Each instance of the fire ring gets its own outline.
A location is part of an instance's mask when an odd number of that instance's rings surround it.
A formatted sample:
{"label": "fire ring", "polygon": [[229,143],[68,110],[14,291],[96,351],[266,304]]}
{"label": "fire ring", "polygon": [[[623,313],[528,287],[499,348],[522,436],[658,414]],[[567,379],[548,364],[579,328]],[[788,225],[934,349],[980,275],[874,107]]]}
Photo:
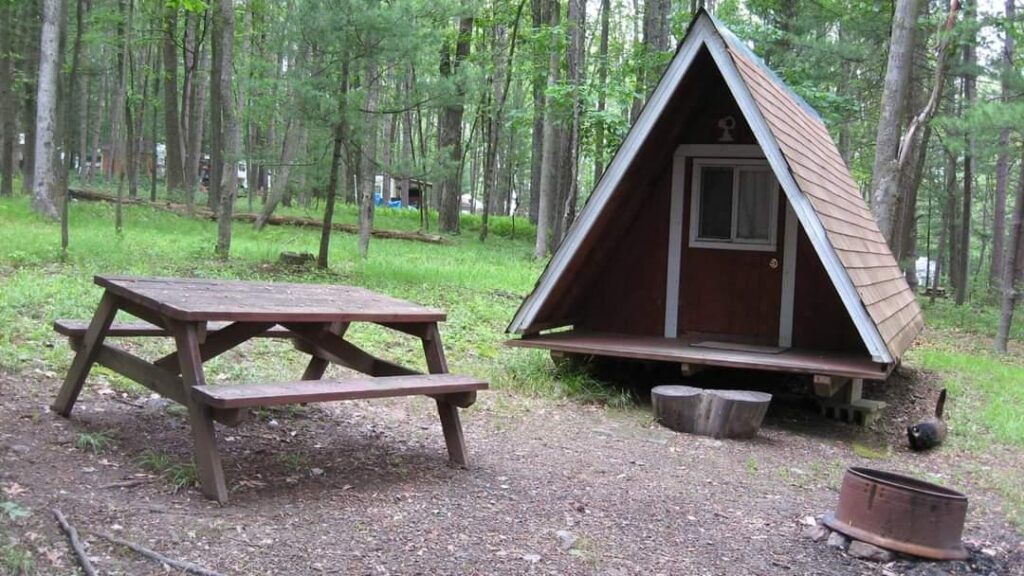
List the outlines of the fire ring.
{"label": "fire ring", "polygon": [[892,550],[930,559],[945,560],[962,560],[969,556],[961,541],[968,503],[967,497],[962,493],[927,482],[898,474],[852,466],[844,475],[836,511],[825,515],[823,521],[830,528],[852,538]]}

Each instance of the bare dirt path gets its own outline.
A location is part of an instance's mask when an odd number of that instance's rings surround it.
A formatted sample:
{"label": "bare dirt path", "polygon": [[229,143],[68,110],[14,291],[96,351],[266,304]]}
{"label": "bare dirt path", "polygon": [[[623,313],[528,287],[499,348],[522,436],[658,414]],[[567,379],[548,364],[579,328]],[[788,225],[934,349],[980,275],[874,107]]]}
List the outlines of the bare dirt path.
{"label": "bare dirt path", "polygon": [[[655,425],[641,408],[625,411],[519,397],[503,391],[488,392],[463,418],[474,467],[463,471],[446,466],[442,438],[431,401],[420,398],[324,405],[295,411],[265,412],[236,429],[222,429],[219,437],[232,494],[231,505],[221,508],[203,499],[194,488],[176,492],[165,477],[145,477],[144,462],[157,452],[179,463],[189,459],[188,427],[180,412],[88,386],[70,421],[53,415],[47,408],[59,383],[46,375],[0,376],[0,498],[31,509],[31,516],[13,522],[0,517],[0,538],[11,538],[34,554],[37,574],[71,574],[75,558],[48,510],[59,507],[79,529],[101,574],[166,574],[164,568],[94,536],[101,530],[226,574],[708,574],[889,574],[1024,574],[1024,544],[1000,512],[1000,500],[971,471],[1020,455],[938,452],[920,457],[897,448],[885,462],[856,456],[850,444],[864,435],[854,428],[822,421],[813,412],[774,407],[760,437],[752,442],[729,442],[672,433]],[[800,519],[829,511],[835,504],[839,479],[846,466],[857,464],[928,475],[969,493],[972,502],[964,538],[975,551],[973,563],[940,564],[901,562],[883,565],[861,561],[801,537]],[[96,454],[76,446],[81,433],[111,432],[110,445]],[[109,487],[116,482],[142,479],[133,487]],[[886,427],[875,440],[899,434]]]}

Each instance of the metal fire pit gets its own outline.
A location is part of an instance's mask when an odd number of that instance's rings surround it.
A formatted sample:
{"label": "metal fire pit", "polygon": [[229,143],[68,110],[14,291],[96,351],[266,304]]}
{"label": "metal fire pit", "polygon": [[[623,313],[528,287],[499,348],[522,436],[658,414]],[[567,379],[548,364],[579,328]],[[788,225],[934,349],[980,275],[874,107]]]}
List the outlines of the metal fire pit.
{"label": "metal fire pit", "polygon": [[961,541],[968,503],[964,494],[927,482],[892,473],[864,468],[852,467],[846,471],[841,487],[838,506],[835,513],[826,514],[823,520],[828,527],[852,538],[892,550],[926,558],[942,560],[958,560],[967,558],[968,554]]}

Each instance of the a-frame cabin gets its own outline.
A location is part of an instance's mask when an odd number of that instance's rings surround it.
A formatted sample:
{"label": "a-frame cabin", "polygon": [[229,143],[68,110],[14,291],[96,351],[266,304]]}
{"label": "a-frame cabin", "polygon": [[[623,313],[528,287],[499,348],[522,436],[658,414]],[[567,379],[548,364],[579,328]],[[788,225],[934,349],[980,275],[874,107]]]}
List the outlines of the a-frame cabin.
{"label": "a-frame cabin", "polygon": [[508,344],[562,352],[755,369],[861,379],[885,379],[924,326],[920,308],[821,118],[728,30],[704,11],[696,15],[666,72],[532,292],[522,304],[508,330],[521,336]]}

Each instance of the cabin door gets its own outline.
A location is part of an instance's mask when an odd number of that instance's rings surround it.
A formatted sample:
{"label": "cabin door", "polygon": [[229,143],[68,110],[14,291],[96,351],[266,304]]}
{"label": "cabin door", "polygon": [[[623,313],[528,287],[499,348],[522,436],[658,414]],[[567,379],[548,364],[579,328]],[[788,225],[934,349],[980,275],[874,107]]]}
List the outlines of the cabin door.
{"label": "cabin door", "polygon": [[666,311],[666,336],[767,345],[789,345],[780,340],[780,319],[784,268],[783,260],[786,219],[786,202],[773,173],[757,146],[681,146],[674,161],[670,220],[669,279],[666,298],[677,300],[674,318]]}

